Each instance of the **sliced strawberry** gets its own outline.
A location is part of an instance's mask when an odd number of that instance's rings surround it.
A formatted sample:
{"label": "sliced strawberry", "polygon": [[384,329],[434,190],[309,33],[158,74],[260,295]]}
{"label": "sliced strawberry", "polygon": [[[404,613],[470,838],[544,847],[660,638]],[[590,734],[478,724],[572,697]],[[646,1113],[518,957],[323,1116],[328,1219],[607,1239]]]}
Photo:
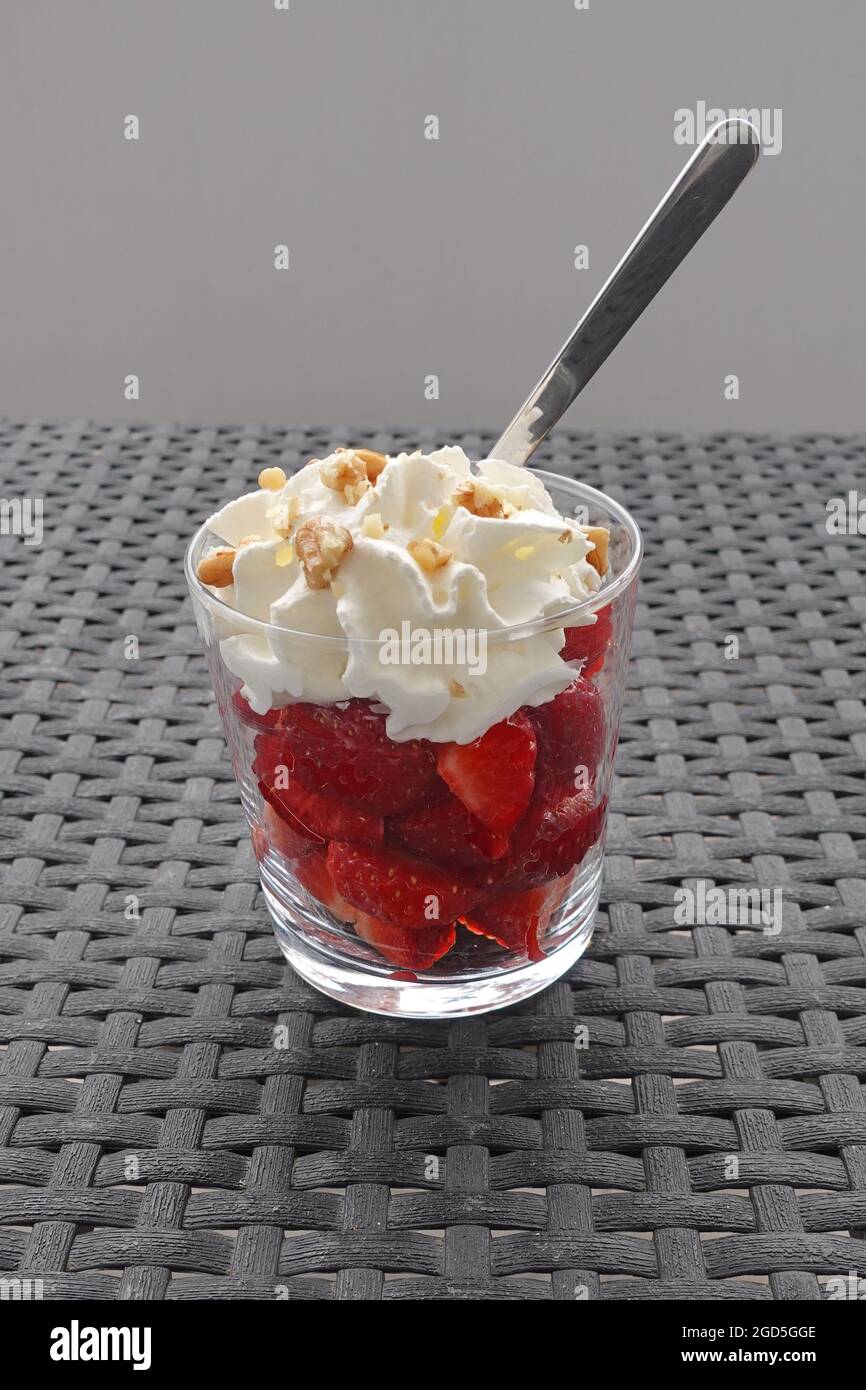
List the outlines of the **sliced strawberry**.
{"label": "sliced strawberry", "polygon": [[443,925],[409,928],[394,925],[359,911],[355,923],[355,929],[359,936],[378,951],[390,963],[409,970],[429,969],[453,947],[456,937],[456,929],[453,923]]}
{"label": "sliced strawberry", "polygon": [[259,733],[255,739],[256,756],[253,763],[253,770],[270,804],[292,823],[298,823],[310,834],[324,840],[332,838],[363,844],[381,844],[384,831],[383,818],[355,804],[319,793],[304,786],[294,771],[292,753],[275,733]]}
{"label": "sliced strawberry", "polygon": [[325,852],[321,850],[316,850],[295,867],[296,877],[309,892],[339,920],[353,923],[357,915],[353,907],[348,904],[339,892],[333,881]]}
{"label": "sliced strawberry", "polygon": [[457,797],[446,791],[444,798],[432,805],[415,810],[389,824],[389,830],[413,852],[431,858],[473,867],[500,859],[508,850],[508,840],[506,836],[491,831],[472,815]]}
{"label": "sliced strawberry", "polygon": [[269,786],[280,785],[288,780],[287,774],[292,772],[294,760],[291,750],[276,730],[259,731],[254,738],[255,756],[253,766],[256,776],[267,782]]}
{"label": "sliced strawberry", "polygon": [[596,610],[596,622],[589,625],[565,629],[565,643],[559,654],[563,661],[582,661],[581,673],[585,678],[596,673],[603,665],[607,649],[611,643],[613,631],[611,604]]}
{"label": "sliced strawberry", "polygon": [[494,725],[481,737],[466,745],[452,743],[442,746],[438,756],[438,773],[471,814],[490,830],[499,834],[507,834],[524,813],[532,795],[536,757],[536,738],[533,727],[525,713],[519,712]]}
{"label": "sliced strawberry", "polygon": [[492,939],[509,950],[525,950],[532,960],[541,960],[544,955],[539,942],[567,887],[567,877],[536,888],[506,892],[489,899],[463,921],[469,930]]}
{"label": "sliced strawberry", "polygon": [[322,838],[310,832],[274,799],[274,795],[263,782],[259,782],[259,788],[265,800],[263,833],[272,846],[287,859],[294,864],[318,848],[324,850],[325,842]]}
{"label": "sliced strawberry", "polygon": [[605,723],[602,697],[597,688],[579,676],[573,683],[552,700],[528,711],[537,736],[536,780],[538,791],[548,800],[558,799],[559,794],[584,789],[595,777],[605,750]]}
{"label": "sliced strawberry", "polygon": [[582,791],[572,795],[567,795],[555,802],[548,802],[541,796],[535,801],[514,836],[508,858],[496,867],[504,869],[504,881],[515,885],[534,886],[560,877],[580,861],[599,838],[605,822],[606,800],[593,805],[593,791]]}
{"label": "sliced strawberry", "polygon": [[384,831],[383,818],[352,804],[338,801],[334,798],[320,795],[305,788],[294,776],[290,776],[286,788],[271,788],[268,799],[281,814],[289,816],[310,834],[324,840],[332,838],[355,844],[376,845],[382,842]]}
{"label": "sliced strawberry", "polygon": [[432,747],[421,739],[395,743],[385,732],[385,716],[372,710],[367,701],[354,699],[340,705],[290,704],[280,711],[279,737],[291,759],[298,779],[311,790],[353,802],[379,814],[398,814],[431,793],[436,786],[436,763]]}
{"label": "sliced strawberry", "polygon": [[381,844],[384,833],[383,817],[357,806],[307,790],[299,781],[292,779],[286,794],[290,811],[305,827],[325,838],[359,844],[374,845]]}
{"label": "sliced strawberry", "polygon": [[328,853],[328,863],[338,890],[347,900],[362,911],[398,926],[416,929],[453,921],[480,900],[493,884],[485,884],[484,872],[471,876],[462,870],[440,866],[407,855],[386,847],[377,851],[332,841]]}

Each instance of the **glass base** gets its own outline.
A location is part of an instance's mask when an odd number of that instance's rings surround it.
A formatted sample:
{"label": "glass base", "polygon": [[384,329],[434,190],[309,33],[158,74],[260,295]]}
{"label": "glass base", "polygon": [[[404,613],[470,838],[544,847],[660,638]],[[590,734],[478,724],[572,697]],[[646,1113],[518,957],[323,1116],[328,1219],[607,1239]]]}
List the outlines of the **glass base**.
{"label": "glass base", "polygon": [[310,937],[296,919],[297,907],[292,911],[263,880],[263,890],[280,947],[289,964],[303,979],[336,1001],[376,1014],[419,1019],[441,1019],[474,1015],[512,1005],[541,991],[561,976],[584,953],[591,939],[600,890],[602,864],[600,855],[588,874],[581,874],[578,893],[570,895],[566,917],[552,934],[550,953],[540,960],[475,971],[440,973],[435,969],[418,976],[386,966],[353,965]]}

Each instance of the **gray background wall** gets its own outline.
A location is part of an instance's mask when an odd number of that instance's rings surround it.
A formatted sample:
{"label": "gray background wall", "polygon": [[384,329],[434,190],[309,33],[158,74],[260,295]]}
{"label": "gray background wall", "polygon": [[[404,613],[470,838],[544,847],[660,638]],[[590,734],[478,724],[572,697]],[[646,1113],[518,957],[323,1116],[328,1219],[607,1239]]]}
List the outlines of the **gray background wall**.
{"label": "gray background wall", "polygon": [[[782,108],[782,152],[764,159],[729,208],[587,390],[567,419],[586,427],[862,429],[864,187],[862,153],[866,9],[860,0],[592,0],[586,12],[569,0],[292,0],[287,13],[262,0],[2,0],[0,180],[2,191],[0,414],[215,421],[412,423],[493,427],[505,423],[690,152],[674,143],[674,112],[704,99],[713,106]],[[123,139],[123,118],[133,112],[141,121],[140,141]],[[140,375],[140,401],[123,400],[125,374]],[[272,268],[276,243],[290,246],[290,270]],[[590,269],[574,270],[573,247],[588,244]],[[740,377],[740,400],[723,398],[727,373]],[[424,378],[440,377],[440,400],[424,400]],[[435,114],[441,139],[424,140],[424,119]]]}

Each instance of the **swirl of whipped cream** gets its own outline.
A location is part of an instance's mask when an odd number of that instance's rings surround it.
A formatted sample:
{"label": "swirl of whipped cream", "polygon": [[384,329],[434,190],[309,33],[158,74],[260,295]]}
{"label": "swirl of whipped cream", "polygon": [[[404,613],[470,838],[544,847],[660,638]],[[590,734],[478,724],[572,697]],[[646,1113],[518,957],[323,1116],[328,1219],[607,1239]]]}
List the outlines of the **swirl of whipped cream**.
{"label": "swirl of whipped cream", "polygon": [[[391,739],[469,742],[525,704],[539,705],[553,698],[574,679],[574,671],[557,655],[565,642],[563,628],[497,641],[499,631],[550,617],[597,590],[601,579],[586,557],[594,546],[582,530],[559,515],[541,481],[528,471],[495,459],[481,463],[475,473],[461,448],[447,446],[427,455],[417,452],[390,457],[377,478],[344,491],[333,486],[333,471],[345,454],[311,461],[276,491],[258,490],[230,502],[207,521],[208,530],[236,551],[230,584],[218,593],[234,614],[218,618],[221,655],[228,669],[243,682],[243,694],[257,713],[295,701],[331,703],[358,696],[380,702],[388,711],[386,728]],[[294,540],[303,522],[327,516],[352,538],[329,583],[312,588]],[[244,624],[245,616],[271,624],[266,631]]]}

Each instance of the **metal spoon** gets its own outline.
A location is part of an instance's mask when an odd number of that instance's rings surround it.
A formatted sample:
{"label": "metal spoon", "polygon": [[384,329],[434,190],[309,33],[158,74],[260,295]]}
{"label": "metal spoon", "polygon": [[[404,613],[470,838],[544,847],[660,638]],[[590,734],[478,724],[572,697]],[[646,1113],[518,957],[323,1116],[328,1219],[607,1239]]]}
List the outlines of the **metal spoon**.
{"label": "metal spoon", "polygon": [[732,196],[760,155],[760,137],[752,124],[742,119],[726,119],[711,129],[609,277],[571,335],[491,451],[490,457],[520,465],[526,462]]}

